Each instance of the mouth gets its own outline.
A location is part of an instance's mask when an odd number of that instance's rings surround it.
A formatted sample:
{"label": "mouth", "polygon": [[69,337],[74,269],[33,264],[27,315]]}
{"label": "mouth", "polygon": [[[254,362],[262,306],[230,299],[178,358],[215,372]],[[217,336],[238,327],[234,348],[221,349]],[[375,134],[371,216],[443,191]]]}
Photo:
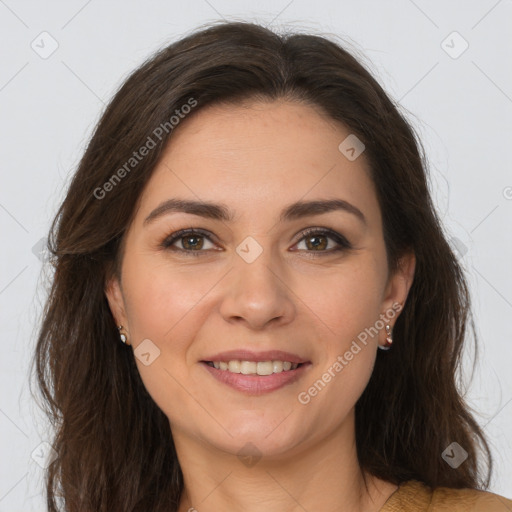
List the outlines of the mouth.
{"label": "mouth", "polygon": [[228,386],[240,392],[251,395],[259,395],[273,391],[296,382],[302,377],[312,365],[311,361],[307,360],[296,355],[280,351],[271,351],[255,353],[247,350],[238,350],[210,356],[199,362],[211,376],[219,382]]}

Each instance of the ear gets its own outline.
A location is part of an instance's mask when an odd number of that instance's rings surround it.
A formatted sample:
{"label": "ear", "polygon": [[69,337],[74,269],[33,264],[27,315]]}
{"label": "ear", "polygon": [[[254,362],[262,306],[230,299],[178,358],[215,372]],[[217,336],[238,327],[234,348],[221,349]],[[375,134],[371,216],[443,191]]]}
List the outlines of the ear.
{"label": "ear", "polygon": [[[389,321],[391,328],[392,328],[404,306],[411,286],[413,282],[416,263],[415,253],[409,252],[400,257],[398,263],[397,267],[394,273],[390,275],[385,291],[383,303],[383,314],[387,311],[394,310],[393,320]],[[397,305],[401,306],[397,310]]]}
{"label": "ear", "polygon": [[120,282],[116,276],[112,276],[106,281],[105,288],[105,293],[113,317],[117,326],[122,325],[127,329],[128,327],[127,317],[125,309],[125,305]]}

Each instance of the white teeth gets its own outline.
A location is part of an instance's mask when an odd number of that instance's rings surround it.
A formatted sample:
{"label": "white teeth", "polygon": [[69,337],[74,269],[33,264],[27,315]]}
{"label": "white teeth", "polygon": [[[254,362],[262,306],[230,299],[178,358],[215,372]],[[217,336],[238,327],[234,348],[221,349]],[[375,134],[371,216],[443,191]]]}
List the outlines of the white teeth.
{"label": "white teeth", "polygon": [[241,361],[240,364],[240,373],[247,375],[249,374],[253,374],[257,373],[257,363],[255,362],[245,361]]}
{"label": "white teeth", "polygon": [[283,362],[281,361],[273,361],[273,371],[274,373],[278,373],[283,371]]}
{"label": "white teeth", "polygon": [[241,373],[240,366],[240,361],[229,361],[228,366],[228,370],[233,373]]}
{"label": "white teeth", "polygon": [[239,373],[247,375],[259,375],[264,376],[296,369],[298,367],[298,363],[292,363],[288,361],[280,361],[276,360],[272,361],[259,361],[261,362],[232,360],[233,361],[219,361],[213,362],[213,366],[217,369],[234,373]]}
{"label": "white teeth", "polygon": [[273,365],[272,361],[266,361],[264,362],[258,362],[257,365],[257,374],[260,375],[271,375],[273,372]]}

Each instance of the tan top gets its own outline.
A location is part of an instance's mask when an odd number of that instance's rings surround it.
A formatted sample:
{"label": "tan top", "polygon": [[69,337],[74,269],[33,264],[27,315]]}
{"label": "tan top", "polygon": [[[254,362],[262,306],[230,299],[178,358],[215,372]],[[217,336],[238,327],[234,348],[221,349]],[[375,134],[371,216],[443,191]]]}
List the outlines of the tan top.
{"label": "tan top", "polygon": [[489,492],[467,489],[437,488],[433,490],[420,482],[412,480],[402,483],[399,487],[387,500],[380,512],[435,512],[439,511],[460,512],[464,511],[487,512],[512,512],[512,500],[503,497]]}

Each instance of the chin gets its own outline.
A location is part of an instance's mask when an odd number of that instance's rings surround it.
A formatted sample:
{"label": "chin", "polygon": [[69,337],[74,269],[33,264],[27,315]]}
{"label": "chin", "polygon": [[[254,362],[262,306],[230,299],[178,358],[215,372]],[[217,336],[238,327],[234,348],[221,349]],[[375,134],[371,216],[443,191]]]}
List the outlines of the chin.
{"label": "chin", "polygon": [[301,440],[305,440],[306,433],[295,431],[294,426],[282,421],[285,416],[281,416],[277,421],[263,421],[261,417],[254,421],[236,422],[224,424],[227,431],[220,437],[204,439],[204,441],[216,446],[221,450],[236,455],[240,455],[240,451],[245,452],[255,452],[248,455],[263,455],[267,457],[281,456],[292,450],[297,446],[301,444]]}

